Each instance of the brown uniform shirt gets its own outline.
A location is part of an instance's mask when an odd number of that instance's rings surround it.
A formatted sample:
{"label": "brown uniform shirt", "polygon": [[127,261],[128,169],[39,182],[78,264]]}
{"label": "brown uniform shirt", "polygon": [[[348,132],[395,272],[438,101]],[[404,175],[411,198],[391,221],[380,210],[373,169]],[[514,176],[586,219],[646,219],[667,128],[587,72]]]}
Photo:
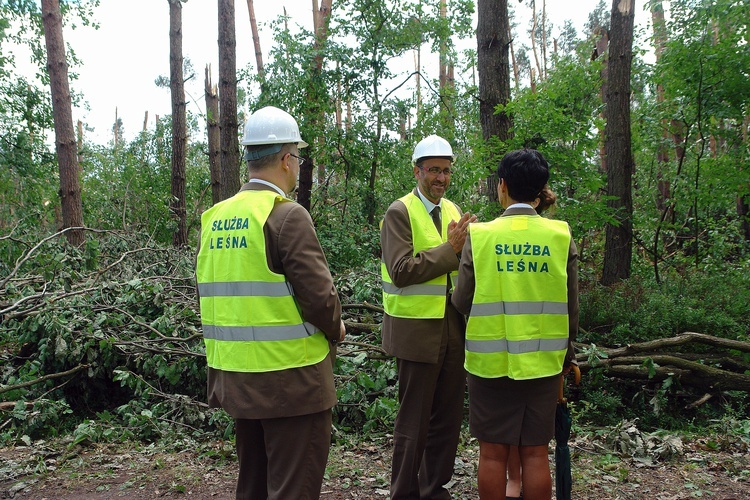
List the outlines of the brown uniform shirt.
{"label": "brown uniform shirt", "polygon": [[[310,215],[301,205],[293,202],[276,204],[264,227],[264,233],[268,266],[274,272],[285,275],[293,289],[304,320],[318,327],[331,340],[338,339],[340,333],[341,305],[324,255],[316,234]],[[333,352],[322,361],[314,365],[298,368],[259,373],[232,372],[208,368],[208,402],[211,407],[223,407],[233,418],[246,419],[280,418],[315,413],[332,408],[336,401],[332,367]],[[243,185],[242,190],[274,190],[266,185],[251,182]]]}

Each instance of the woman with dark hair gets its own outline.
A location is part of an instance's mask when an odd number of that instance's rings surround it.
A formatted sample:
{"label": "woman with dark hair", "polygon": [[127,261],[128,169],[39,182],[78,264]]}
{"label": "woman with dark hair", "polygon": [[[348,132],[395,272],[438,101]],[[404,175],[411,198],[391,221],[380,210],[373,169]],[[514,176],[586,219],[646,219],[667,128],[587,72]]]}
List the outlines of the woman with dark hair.
{"label": "woman with dark hair", "polygon": [[478,484],[480,499],[505,499],[507,463],[512,446],[518,446],[522,472],[523,499],[550,499],[552,488],[547,454],[548,445],[554,434],[555,409],[560,374],[569,371],[574,358],[572,343],[578,328],[577,250],[567,223],[543,218],[538,214],[555,203],[557,196],[548,188],[549,164],[537,150],[523,149],[507,153],[499,164],[498,198],[506,211],[492,222],[471,224],[459,267],[459,278],[451,300],[457,310],[468,316],[465,347],[470,399],[470,431],[480,442]]}

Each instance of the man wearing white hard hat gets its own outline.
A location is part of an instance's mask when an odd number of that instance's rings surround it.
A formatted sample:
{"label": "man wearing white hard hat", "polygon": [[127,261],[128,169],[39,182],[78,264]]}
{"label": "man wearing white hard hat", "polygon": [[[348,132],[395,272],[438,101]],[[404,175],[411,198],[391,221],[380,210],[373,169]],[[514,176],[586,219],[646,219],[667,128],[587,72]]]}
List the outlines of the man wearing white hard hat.
{"label": "man wearing white hard hat", "polygon": [[385,312],[382,329],[383,348],[397,359],[400,407],[395,423],[391,486],[391,499],[447,499],[451,497],[446,485],[451,481],[462,419],[465,386],[464,355],[465,320],[451,304],[450,297],[469,223],[476,221],[476,217],[462,211],[444,196],[454,170],[452,149],[447,140],[432,134],[416,144],[412,158],[413,172],[418,185],[413,191],[392,203],[385,214],[381,230],[383,298]]}
{"label": "man wearing white hard hat", "polygon": [[302,160],[298,149],[306,147],[294,118],[283,110],[269,106],[254,112],[247,121],[242,142],[249,170],[249,180],[235,196],[217,204],[202,215],[201,241],[196,270],[208,370],[208,399],[210,407],[221,407],[234,418],[239,469],[236,499],[298,499],[319,497],[330,444],[333,406],[336,402],[331,345],[344,338],[345,332],[341,316],[341,304],[309,213],[286,195],[294,190]]}

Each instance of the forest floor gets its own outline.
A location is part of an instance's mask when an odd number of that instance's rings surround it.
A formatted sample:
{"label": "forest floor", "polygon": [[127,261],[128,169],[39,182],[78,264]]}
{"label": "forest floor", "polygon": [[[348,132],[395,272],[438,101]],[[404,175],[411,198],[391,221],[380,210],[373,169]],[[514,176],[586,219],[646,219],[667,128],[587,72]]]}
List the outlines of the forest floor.
{"label": "forest floor", "polygon": [[[0,448],[0,498],[25,498],[57,500],[85,500],[119,498],[136,499],[170,498],[233,499],[237,468],[231,442],[202,443],[200,450],[188,449],[178,452],[134,444],[96,444],[69,446],[65,441],[47,441],[26,446]],[[573,499],[645,499],[675,500],[700,497],[721,500],[750,499],[750,455],[747,450],[737,446],[716,447],[714,442],[700,439],[682,443],[679,453],[666,460],[634,459],[603,450],[592,438],[580,437],[571,439],[573,482]],[[326,477],[321,496],[323,500],[388,498],[391,442],[387,437],[379,441],[332,446]],[[477,499],[476,478],[479,447],[472,438],[463,443],[455,463],[454,478],[449,487],[454,499]],[[550,463],[554,472],[554,443],[550,447]]]}

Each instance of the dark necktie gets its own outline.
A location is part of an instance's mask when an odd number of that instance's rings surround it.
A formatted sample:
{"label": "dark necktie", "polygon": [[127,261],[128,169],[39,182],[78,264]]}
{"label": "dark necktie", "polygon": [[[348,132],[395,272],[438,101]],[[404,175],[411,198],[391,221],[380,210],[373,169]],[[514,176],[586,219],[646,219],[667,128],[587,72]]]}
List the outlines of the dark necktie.
{"label": "dark necktie", "polygon": [[431,213],[433,221],[437,229],[438,233],[442,235],[441,227],[440,208],[439,206],[435,206],[432,211]]}

